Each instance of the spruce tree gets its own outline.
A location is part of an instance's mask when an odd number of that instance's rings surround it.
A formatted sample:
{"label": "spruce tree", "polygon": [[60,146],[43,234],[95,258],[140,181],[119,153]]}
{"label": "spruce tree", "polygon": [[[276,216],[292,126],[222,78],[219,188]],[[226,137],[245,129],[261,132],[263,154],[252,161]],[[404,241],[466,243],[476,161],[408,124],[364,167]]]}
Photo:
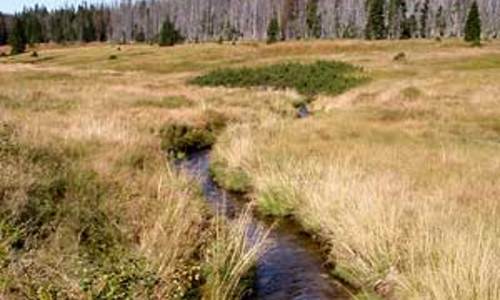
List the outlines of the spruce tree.
{"label": "spruce tree", "polygon": [[468,15],[466,24],[465,29],[465,41],[470,42],[476,43],[480,43],[481,35],[481,22],[479,10],[478,6],[476,1],[474,1],[471,7]]}
{"label": "spruce tree", "polygon": [[306,10],[307,16],[306,22],[307,24],[307,34],[309,38],[320,38],[321,36],[321,17],[318,13],[318,0],[309,0],[307,4]]}
{"label": "spruce tree", "polygon": [[9,36],[9,44],[11,47],[11,55],[14,55],[24,53],[26,49],[27,39],[25,33],[25,28],[23,20],[18,16],[17,15],[14,19],[12,31],[10,35]]}
{"label": "spruce tree", "polygon": [[420,11],[420,37],[423,38],[427,38],[428,36],[428,24],[430,0],[425,0],[422,7]]}
{"label": "spruce tree", "polygon": [[389,1],[388,12],[388,34],[389,38],[393,39],[398,37],[400,33],[399,30],[400,17],[399,10],[399,0],[391,0]]}
{"label": "spruce tree", "polygon": [[277,42],[279,39],[280,28],[278,20],[276,16],[273,16],[268,26],[267,33],[267,43],[269,44]]}
{"label": "spruce tree", "polygon": [[8,34],[7,27],[6,23],[5,18],[1,12],[0,14],[0,46],[3,45],[5,45],[8,41]]}
{"label": "spruce tree", "polygon": [[438,11],[436,15],[436,26],[435,26],[438,31],[439,37],[443,37],[445,35],[446,27],[446,20],[444,14],[443,7],[440,5],[438,9]]}
{"label": "spruce tree", "polygon": [[171,22],[169,18],[168,18],[163,22],[162,27],[160,32],[159,41],[159,45],[162,46],[173,46],[178,43],[182,41],[182,37],[180,33],[176,30],[175,25]]}
{"label": "spruce tree", "polygon": [[370,2],[368,19],[366,27],[365,34],[367,39],[376,39],[378,40],[387,38],[387,32],[385,22],[385,0],[371,0]]}

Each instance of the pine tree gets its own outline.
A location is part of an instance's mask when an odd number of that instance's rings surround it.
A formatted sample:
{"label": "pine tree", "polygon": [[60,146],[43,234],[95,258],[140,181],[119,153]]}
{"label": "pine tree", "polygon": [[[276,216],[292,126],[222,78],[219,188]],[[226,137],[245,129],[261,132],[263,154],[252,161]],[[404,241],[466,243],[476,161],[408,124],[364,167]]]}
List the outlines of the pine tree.
{"label": "pine tree", "polygon": [[443,7],[440,5],[437,12],[436,17],[436,23],[435,27],[438,32],[439,36],[439,37],[443,37],[445,35],[446,27],[446,20],[444,14]]}
{"label": "pine tree", "polygon": [[408,11],[406,2],[405,0],[401,0],[401,7],[400,5],[401,15],[402,19],[400,25],[400,39],[409,39],[412,37],[411,33],[410,22],[409,18],[407,16]]}
{"label": "pine tree", "polygon": [[400,20],[399,9],[399,0],[391,0],[389,1],[388,14],[388,35],[390,39],[396,38],[400,34],[399,31],[399,24]]}
{"label": "pine tree", "polygon": [[146,38],[145,33],[142,27],[141,28],[137,28],[137,24],[135,27],[136,27],[134,33],[134,40],[137,42],[141,43],[146,41]]}
{"label": "pine tree", "polygon": [[27,39],[25,33],[25,26],[23,20],[18,16],[17,15],[14,19],[12,31],[10,35],[9,36],[9,44],[11,47],[11,55],[14,55],[24,53],[26,49]]}
{"label": "pine tree", "polygon": [[307,4],[306,10],[307,16],[306,22],[307,24],[307,33],[308,37],[313,38],[320,38],[321,36],[321,17],[318,13],[318,0],[309,0]]}
{"label": "pine tree", "polygon": [[366,27],[365,34],[367,39],[376,39],[378,40],[387,38],[387,32],[385,24],[385,0],[371,0],[370,2],[368,19]]}
{"label": "pine tree", "polygon": [[471,6],[467,19],[465,29],[465,41],[469,42],[480,43],[481,35],[481,22],[479,10],[478,6],[476,1],[474,1]]}
{"label": "pine tree", "polygon": [[280,28],[278,20],[276,16],[273,16],[268,26],[267,33],[267,43],[269,44],[277,42],[279,39]]}
{"label": "pine tree", "polygon": [[423,38],[427,38],[428,36],[428,25],[429,11],[429,7],[430,5],[429,0],[425,0],[422,7],[420,11],[420,37]]}
{"label": "pine tree", "polygon": [[171,22],[169,18],[168,18],[163,22],[162,27],[160,33],[159,41],[159,45],[162,46],[173,46],[178,43],[182,41],[183,39],[180,33],[176,30],[175,25]]}
{"label": "pine tree", "polygon": [[0,46],[3,45],[5,45],[8,41],[8,34],[7,27],[6,23],[5,18],[1,12],[0,14]]}

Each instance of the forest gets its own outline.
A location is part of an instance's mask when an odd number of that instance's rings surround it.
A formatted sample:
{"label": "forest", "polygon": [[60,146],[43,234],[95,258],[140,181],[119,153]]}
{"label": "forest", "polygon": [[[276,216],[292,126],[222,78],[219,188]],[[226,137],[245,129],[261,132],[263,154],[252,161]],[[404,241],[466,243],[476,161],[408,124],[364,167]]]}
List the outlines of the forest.
{"label": "forest", "polygon": [[[60,43],[73,42],[111,41],[124,43],[133,42],[157,42],[163,23],[167,20],[171,20],[178,31],[189,42],[243,39],[247,40],[264,40],[269,36],[268,27],[273,20],[277,20],[278,38],[284,40],[315,38],[357,38],[392,39],[415,38],[463,37],[467,15],[473,1],[453,0],[273,0],[145,0],[140,1],[124,0],[112,4],[90,5],[85,3],[75,6],[67,6],[52,10],[40,5],[25,9],[15,16],[7,16],[0,14],[0,45],[7,42],[15,20],[21,20],[27,44],[50,42]],[[478,0],[478,5],[482,23],[482,37],[487,38],[496,38],[500,30],[500,3],[495,0]],[[370,26],[370,18],[374,13],[378,14],[380,34],[372,36]]]}

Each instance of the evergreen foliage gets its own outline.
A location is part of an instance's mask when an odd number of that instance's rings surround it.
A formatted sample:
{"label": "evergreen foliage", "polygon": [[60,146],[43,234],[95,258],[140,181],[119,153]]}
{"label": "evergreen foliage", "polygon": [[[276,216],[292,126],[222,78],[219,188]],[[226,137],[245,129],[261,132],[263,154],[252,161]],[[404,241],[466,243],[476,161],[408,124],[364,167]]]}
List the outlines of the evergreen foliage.
{"label": "evergreen foliage", "polygon": [[438,11],[436,15],[436,23],[435,28],[437,29],[439,36],[439,37],[443,37],[445,35],[446,27],[446,20],[444,15],[443,8],[442,6],[439,6]]}
{"label": "evergreen foliage", "polygon": [[5,18],[1,12],[0,13],[0,46],[3,45],[5,45],[8,41],[8,33],[7,26]]}
{"label": "evergreen foliage", "polygon": [[31,45],[44,42],[45,40],[44,33],[44,29],[37,13],[39,9],[36,5],[34,10],[25,12],[22,17],[24,21],[25,27],[25,31],[27,42]]}
{"label": "evergreen foliage", "polygon": [[476,1],[474,1],[471,6],[467,19],[465,29],[465,41],[470,42],[479,43],[481,38],[481,22],[479,10],[478,6]]}
{"label": "evergreen foliage", "polygon": [[318,13],[318,0],[309,0],[307,4],[306,13],[307,13],[307,17],[306,21],[307,25],[307,36],[310,38],[320,38],[321,36],[321,17]]}
{"label": "evergreen foliage", "polygon": [[367,39],[377,39],[375,40],[385,39],[387,36],[387,31],[385,23],[385,0],[371,0],[369,4],[369,13],[365,33]]}
{"label": "evergreen foliage", "polygon": [[163,23],[160,33],[159,41],[159,45],[163,47],[164,46],[173,46],[178,43],[182,41],[183,39],[181,35],[177,30],[174,25],[168,17]]}
{"label": "evergreen foliage", "polygon": [[18,16],[17,15],[14,19],[12,31],[9,36],[9,44],[11,47],[11,55],[15,55],[19,54],[24,53],[26,49],[27,39],[25,33],[25,25],[23,19]]}
{"label": "evergreen foliage", "polygon": [[135,41],[141,43],[146,41],[146,36],[144,31],[142,27],[139,28],[136,24],[136,26],[134,26],[134,30],[133,34],[134,38]]}
{"label": "evergreen foliage", "polygon": [[425,0],[422,7],[420,11],[420,37],[423,38],[427,38],[428,36],[428,24],[429,14],[430,4],[430,0]]}
{"label": "evergreen foliage", "polygon": [[360,69],[347,63],[331,61],[319,61],[311,64],[291,63],[286,63],[268,66],[254,68],[224,69],[217,70],[203,76],[195,78],[192,83],[204,86],[248,87],[259,86],[267,86],[280,89],[293,88],[303,95],[312,96],[322,93],[332,95],[336,95],[363,82],[365,79],[359,76]]}
{"label": "evergreen foliage", "polygon": [[267,43],[269,44],[277,42],[279,40],[280,30],[280,26],[278,20],[276,16],[274,16],[271,20],[268,26],[267,33]]}

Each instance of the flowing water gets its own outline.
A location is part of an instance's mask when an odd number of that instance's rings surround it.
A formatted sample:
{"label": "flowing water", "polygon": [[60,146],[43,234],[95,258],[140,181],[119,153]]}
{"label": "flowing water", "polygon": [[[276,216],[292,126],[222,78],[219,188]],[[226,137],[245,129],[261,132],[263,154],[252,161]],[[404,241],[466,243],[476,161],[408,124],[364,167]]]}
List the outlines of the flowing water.
{"label": "flowing water", "polygon": [[[324,260],[318,247],[309,237],[302,233],[297,226],[286,222],[273,228],[268,238],[270,247],[257,263],[256,278],[253,295],[249,299],[280,300],[341,299],[350,299],[345,289],[328,275],[328,271],[323,265]],[[199,180],[208,203],[216,210],[230,218],[235,217],[245,204],[235,196],[227,193],[216,185],[209,175],[210,151],[201,151],[191,155],[179,163],[180,167]],[[263,226],[270,229],[270,223],[254,217],[250,226]]]}

